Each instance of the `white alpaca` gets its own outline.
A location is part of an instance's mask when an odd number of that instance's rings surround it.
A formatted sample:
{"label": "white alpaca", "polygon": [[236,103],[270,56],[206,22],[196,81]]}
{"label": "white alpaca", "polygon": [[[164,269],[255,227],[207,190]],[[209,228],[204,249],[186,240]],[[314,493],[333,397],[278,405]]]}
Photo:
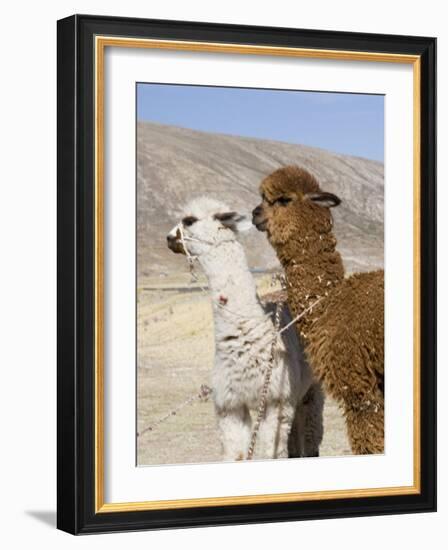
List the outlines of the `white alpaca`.
{"label": "white alpaca", "polygon": [[[183,213],[180,229],[178,225],[167,235],[168,245],[174,252],[185,254],[185,250],[199,262],[207,277],[213,303],[215,339],[215,360],[212,376],[213,396],[225,461],[246,459],[251,436],[252,422],[250,411],[257,410],[266,370],[271,358],[271,346],[276,334],[273,320],[267,312],[273,309],[272,304],[263,308],[257,296],[254,280],[249,270],[243,248],[236,238],[236,231],[248,223],[243,216],[231,211],[222,203],[202,196],[189,203]],[[266,412],[259,429],[254,457],[259,458],[278,458],[292,456],[315,456],[322,436],[322,399],[312,399],[315,410],[317,402],[320,410],[307,411],[306,395],[312,384],[312,374],[304,357],[295,329],[291,328],[283,332],[275,346],[274,365],[267,398]],[[292,319],[285,305],[281,317],[281,327]],[[307,416],[315,416],[310,420]]]}

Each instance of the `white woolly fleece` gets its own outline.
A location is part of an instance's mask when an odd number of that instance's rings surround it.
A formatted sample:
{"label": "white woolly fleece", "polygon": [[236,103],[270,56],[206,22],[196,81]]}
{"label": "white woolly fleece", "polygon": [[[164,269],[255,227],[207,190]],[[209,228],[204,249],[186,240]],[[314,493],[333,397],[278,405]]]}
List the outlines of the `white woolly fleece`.
{"label": "white woolly fleece", "polygon": [[[264,309],[257,296],[255,283],[247,264],[245,253],[234,232],[214,217],[217,213],[221,214],[231,212],[227,206],[213,199],[202,197],[189,203],[183,211],[183,215],[198,219],[190,225],[181,227],[185,238],[184,244],[191,255],[195,256],[207,277],[213,304],[216,355],[212,376],[213,394],[223,449],[224,460],[238,460],[246,457],[250,440],[252,421],[250,411],[258,407],[264,376],[271,357],[271,345],[277,335],[271,315],[275,309],[271,305]],[[291,327],[278,337],[275,347],[275,361],[270,384],[265,417],[259,429],[255,457],[260,458],[288,457],[288,441],[294,420],[297,427],[303,424],[303,420],[295,417],[299,413],[302,400],[312,383],[312,375],[301,348],[295,328]],[[280,326],[284,326],[292,319],[285,305]],[[297,433],[296,447],[303,447],[304,433]],[[242,220],[241,216],[235,213],[235,218]],[[176,227],[170,234],[176,234]]]}

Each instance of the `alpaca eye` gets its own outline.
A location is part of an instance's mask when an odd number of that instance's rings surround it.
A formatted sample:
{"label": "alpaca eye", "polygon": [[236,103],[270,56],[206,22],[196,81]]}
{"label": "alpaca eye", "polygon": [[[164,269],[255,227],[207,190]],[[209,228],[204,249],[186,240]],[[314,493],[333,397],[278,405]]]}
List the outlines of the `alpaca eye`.
{"label": "alpaca eye", "polygon": [[281,197],[277,199],[276,202],[281,205],[284,206],[291,202],[292,199],[287,197]]}
{"label": "alpaca eye", "polygon": [[182,221],[183,225],[188,227],[194,224],[197,220],[197,218],[193,216],[188,216],[184,218],[183,219]]}
{"label": "alpaca eye", "polygon": [[261,197],[263,202],[265,202],[270,206],[271,206],[277,201],[272,201],[267,198],[266,195],[262,194]]}

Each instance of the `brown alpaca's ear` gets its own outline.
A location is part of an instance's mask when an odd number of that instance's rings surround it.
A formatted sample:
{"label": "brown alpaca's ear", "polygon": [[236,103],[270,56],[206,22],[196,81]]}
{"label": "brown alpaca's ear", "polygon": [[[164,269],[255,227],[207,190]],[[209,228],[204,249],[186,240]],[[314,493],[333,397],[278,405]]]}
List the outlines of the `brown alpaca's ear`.
{"label": "brown alpaca's ear", "polygon": [[342,201],[335,195],[331,193],[327,192],[319,192],[317,193],[307,193],[305,196],[307,199],[321,206],[329,208],[338,206]]}

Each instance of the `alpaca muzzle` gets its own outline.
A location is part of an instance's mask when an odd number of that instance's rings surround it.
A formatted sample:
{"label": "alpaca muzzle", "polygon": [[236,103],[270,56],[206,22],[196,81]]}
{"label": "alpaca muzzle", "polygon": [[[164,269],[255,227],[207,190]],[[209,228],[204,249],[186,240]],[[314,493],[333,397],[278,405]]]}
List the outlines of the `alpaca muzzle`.
{"label": "alpaca muzzle", "polygon": [[181,241],[181,237],[179,229],[177,229],[175,233],[169,233],[167,236],[167,245],[169,249],[175,253],[181,254],[185,254],[185,251],[183,245]]}
{"label": "alpaca muzzle", "polygon": [[258,205],[252,212],[252,222],[259,231],[266,231],[267,227],[267,219],[264,214],[262,205]]}

